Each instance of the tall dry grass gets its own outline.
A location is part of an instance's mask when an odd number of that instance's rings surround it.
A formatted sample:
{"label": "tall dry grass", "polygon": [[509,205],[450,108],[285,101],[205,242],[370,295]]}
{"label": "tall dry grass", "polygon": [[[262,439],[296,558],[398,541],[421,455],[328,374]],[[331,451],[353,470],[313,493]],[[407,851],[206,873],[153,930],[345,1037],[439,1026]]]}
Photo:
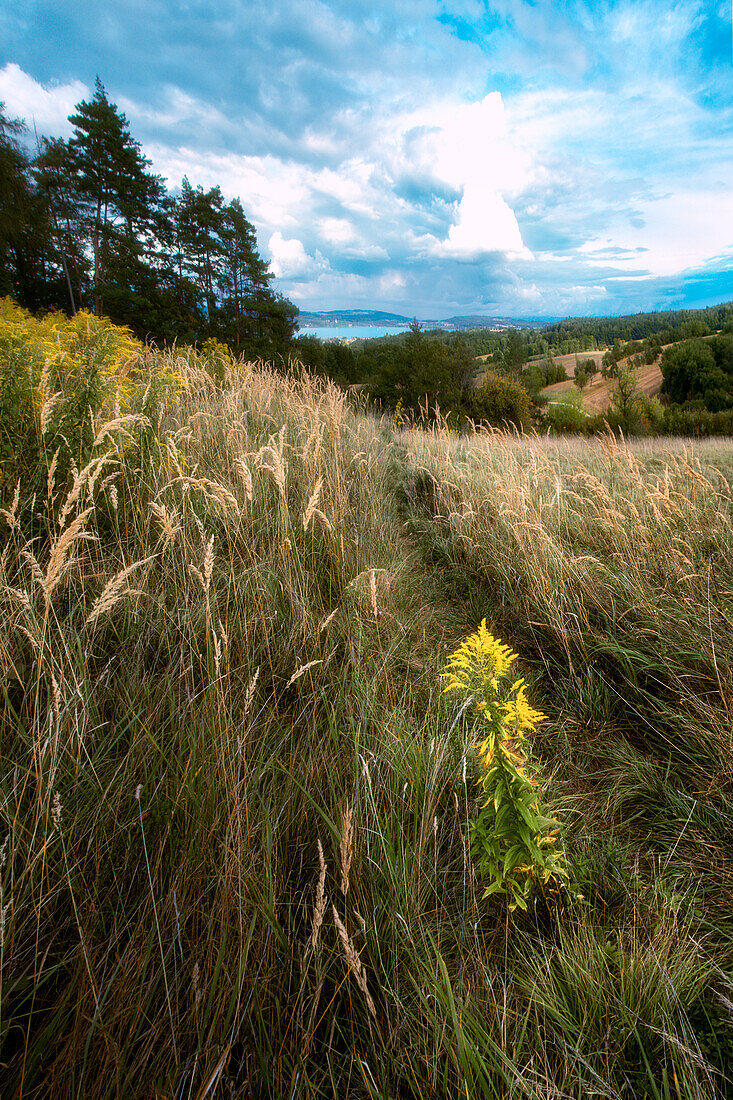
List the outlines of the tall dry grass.
{"label": "tall dry grass", "polygon": [[[113,416],[96,424],[86,465],[18,487],[0,519],[3,693],[0,709],[0,1087],[4,1096],[119,1097],[720,1096],[729,1041],[727,916],[713,929],[711,890],[724,872],[699,880],[699,835],[722,841],[727,771],[705,772],[723,760],[722,698],[728,698],[727,573],[706,568],[729,543],[725,480],[681,457],[696,474],[648,471],[626,450],[598,452],[599,471],[562,455],[553,458],[502,438],[461,444],[438,436],[398,437],[327,383],[189,353],[161,358],[161,372],[182,379],[179,395],[140,433]],[[478,798],[473,748],[442,700],[438,678],[446,651],[487,612],[511,629],[554,719],[541,750],[563,762],[554,793],[568,805],[568,843],[587,906],[539,905],[523,921],[486,902],[468,854],[468,823]],[[638,805],[656,784],[664,798],[658,849],[640,858]],[[680,836],[668,797],[700,801],[703,774],[717,819],[693,817]],[[600,715],[607,753],[577,750]],[[643,531],[624,530],[624,494],[633,500]],[[690,787],[674,784],[695,749]],[[634,733],[627,716],[643,704],[645,719]],[[674,713],[685,744],[669,747]],[[664,720],[651,738],[646,726],[657,710]],[[658,573],[669,557],[672,581]]]}
{"label": "tall dry grass", "polygon": [[719,444],[647,443],[556,441],[485,434],[466,443],[441,432],[409,438],[407,483],[433,556],[461,576],[471,575],[497,622],[537,667],[562,719],[565,775],[580,771],[585,791],[591,771],[598,774],[597,810],[612,820],[635,821],[651,850],[681,853],[705,866],[715,852],[716,878],[708,886],[730,917],[728,890],[733,883],[729,843],[733,809],[733,525],[731,486],[733,448]]}

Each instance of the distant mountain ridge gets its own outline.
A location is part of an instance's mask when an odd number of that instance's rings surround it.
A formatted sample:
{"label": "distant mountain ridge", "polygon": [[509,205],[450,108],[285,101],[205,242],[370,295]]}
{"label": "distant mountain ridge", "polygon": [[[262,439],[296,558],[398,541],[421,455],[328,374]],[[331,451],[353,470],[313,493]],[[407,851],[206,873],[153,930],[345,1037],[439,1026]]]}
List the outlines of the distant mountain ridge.
{"label": "distant mountain ridge", "polygon": [[318,312],[300,311],[298,321],[301,327],[322,327],[332,325],[348,325],[353,324],[381,326],[388,324],[396,324],[409,326],[413,318],[389,312],[353,309]]}
{"label": "distant mountain ridge", "polygon": [[[413,318],[391,312],[352,309],[348,310],[318,311],[301,311],[298,317],[301,332],[307,332],[307,328],[356,325],[373,326],[395,325],[408,327],[412,322]],[[526,326],[534,326],[547,323],[553,319],[530,317],[520,318],[498,317],[475,314],[462,316],[458,315],[443,319],[420,319],[420,324],[424,329],[437,328],[456,330],[481,327],[488,328]]]}

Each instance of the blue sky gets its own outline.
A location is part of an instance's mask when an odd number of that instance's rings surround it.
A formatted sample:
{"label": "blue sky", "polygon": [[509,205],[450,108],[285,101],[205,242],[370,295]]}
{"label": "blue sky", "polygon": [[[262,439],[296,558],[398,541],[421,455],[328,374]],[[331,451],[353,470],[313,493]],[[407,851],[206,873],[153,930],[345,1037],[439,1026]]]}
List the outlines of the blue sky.
{"label": "blue sky", "polygon": [[18,0],[0,5],[0,100],[44,134],[67,135],[66,117],[79,99],[90,96],[97,73],[130,120],[133,133],[171,188],[183,178],[240,196],[283,292],[306,309],[374,308],[427,318],[470,312],[516,316],[588,315],[701,305],[733,298],[733,91],[731,1],[582,0],[390,0],[377,3],[316,0],[74,0]]}

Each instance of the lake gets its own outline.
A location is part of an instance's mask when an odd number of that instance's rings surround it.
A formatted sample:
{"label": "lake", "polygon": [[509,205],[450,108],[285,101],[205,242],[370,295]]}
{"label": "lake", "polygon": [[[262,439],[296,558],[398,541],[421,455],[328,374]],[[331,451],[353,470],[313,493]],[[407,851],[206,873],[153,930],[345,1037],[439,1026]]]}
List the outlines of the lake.
{"label": "lake", "polygon": [[315,336],[323,340],[356,339],[367,339],[408,332],[408,326],[349,325],[334,326],[314,327],[301,328],[296,335],[301,336]]}

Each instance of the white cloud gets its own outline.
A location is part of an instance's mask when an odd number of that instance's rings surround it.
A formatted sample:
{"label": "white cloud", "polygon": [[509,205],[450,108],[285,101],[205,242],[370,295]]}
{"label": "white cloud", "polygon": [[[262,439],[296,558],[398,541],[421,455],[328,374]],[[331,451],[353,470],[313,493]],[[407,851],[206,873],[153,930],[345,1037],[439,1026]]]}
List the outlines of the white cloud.
{"label": "white cloud", "polygon": [[458,209],[457,221],[451,227],[446,240],[436,242],[432,250],[434,254],[461,259],[474,259],[491,252],[503,252],[510,258],[532,259],[532,253],[525,247],[514,213],[499,193],[489,191],[479,183],[473,182],[466,185]]}
{"label": "white cloud", "polygon": [[312,174],[309,183],[315,193],[336,201],[344,208],[354,213],[374,216],[375,210],[373,199],[373,182],[372,178],[376,163],[361,156],[357,158],[346,158],[337,171],[330,168],[325,168]]}
{"label": "white cloud", "polygon": [[321,254],[317,253],[315,258],[307,253],[301,241],[295,238],[285,239],[278,230],[270,238],[268,246],[271,258],[271,270],[276,277],[290,279],[297,279],[310,276],[319,270],[328,270],[328,263]]}
{"label": "white cloud", "polygon": [[532,258],[525,246],[516,217],[506,198],[506,193],[520,190],[527,181],[531,162],[527,151],[520,148],[507,131],[504,103],[499,92],[492,92],[475,102],[460,104],[441,101],[412,114],[404,120],[401,147],[395,167],[424,179],[425,183],[444,184],[460,193],[460,200],[456,208],[456,219],[443,241],[429,234],[427,243],[433,254],[458,259],[472,260],[488,253],[501,252],[510,257]]}
{"label": "white cloud", "polygon": [[607,295],[607,290],[605,286],[599,285],[591,285],[587,286],[581,285],[575,285],[570,287],[569,292],[571,296],[586,298],[601,298]]}
{"label": "white cloud", "polygon": [[176,86],[167,86],[155,100],[163,105],[153,107],[125,97],[119,97],[117,101],[119,106],[135,122],[144,122],[159,127],[170,127],[183,123],[191,123],[209,130],[215,129],[224,130],[232,124],[221,111],[207,103],[190,95]]}
{"label": "white cloud", "polygon": [[475,102],[438,101],[404,119],[404,124],[412,141],[407,151],[426,175],[433,175],[456,189],[481,181],[488,187],[501,191],[516,189],[525,180],[530,161],[526,151],[521,149],[508,132],[504,103],[500,92],[492,92]]}
{"label": "white cloud", "polygon": [[378,293],[383,296],[388,297],[404,290],[407,284],[406,279],[403,273],[399,271],[388,271],[379,277],[377,283]]}
{"label": "white cloud", "polygon": [[351,223],[346,218],[328,217],[320,220],[318,226],[321,237],[330,243],[337,245],[343,245],[352,242],[355,238],[355,232]]}
{"label": "white cloud", "polygon": [[630,50],[634,59],[641,52],[650,56],[652,49],[658,58],[661,51],[668,53],[672,49],[686,46],[692,32],[704,18],[699,0],[676,0],[675,5],[665,6],[661,11],[659,4],[642,0],[627,0],[616,8],[610,8],[605,22],[610,40],[623,46],[624,50]]}
{"label": "white cloud", "polygon": [[39,133],[48,136],[65,136],[71,133],[72,128],[68,122],[68,116],[73,113],[75,105],[89,94],[86,85],[77,80],[64,84],[41,85],[14,63],[8,63],[0,72],[0,101],[4,102],[8,116],[23,118],[31,129],[35,123]]}
{"label": "white cloud", "polygon": [[610,242],[628,250],[613,261],[611,265],[626,273],[643,272],[662,277],[676,275],[684,271],[701,267],[714,258],[723,257],[733,258],[733,195],[728,188],[707,190],[687,188],[639,204],[640,224],[631,227],[625,219],[617,218],[605,226],[606,237],[589,240],[579,250],[585,254],[608,246]]}
{"label": "white cloud", "polygon": [[240,196],[247,215],[252,218],[259,229],[266,234],[278,228],[296,228],[309,193],[308,175],[299,165],[271,156],[242,156],[227,153],[223,154],[194,149],[185,146],[174,147],[156,143],[145,147],[146,154],[151,157],[155,171],[162,173],[174,187],[186,175],[194,186],[208,188],[219,185],[226,197]]}

